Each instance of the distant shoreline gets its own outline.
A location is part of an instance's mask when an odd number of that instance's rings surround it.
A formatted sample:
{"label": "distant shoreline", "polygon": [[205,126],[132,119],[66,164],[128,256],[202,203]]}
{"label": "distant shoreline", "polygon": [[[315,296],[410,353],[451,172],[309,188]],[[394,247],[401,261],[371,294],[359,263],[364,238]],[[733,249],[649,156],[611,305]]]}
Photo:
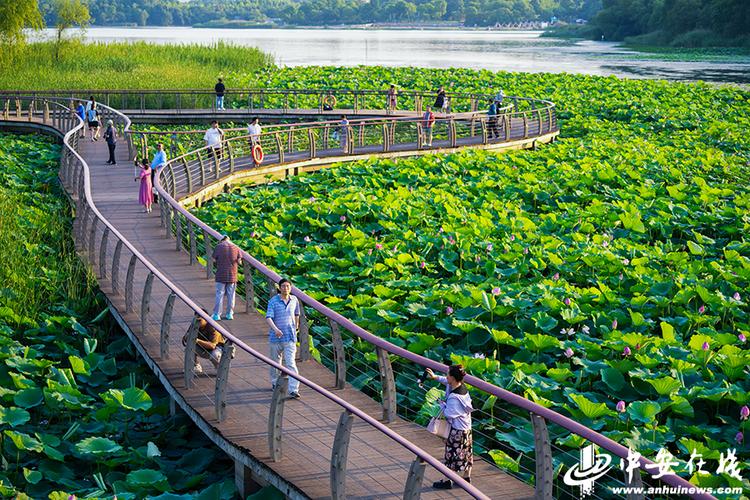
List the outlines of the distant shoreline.
{"label": "distant shoreline", "polygon": [[90,28],[116,28],[139,29],[157,29],[161,28],[174,29],[231,29],[242,30],[267,29],[290,30],[302,30],[306,29],[329,30],[374,31],[380,30],[387,31],[420,30],[425,31],[456,31],[479,32],[518,32],[541,33],[546,30],[539,28],[515,28],[505,27],[501,28],[489,27],[446,26],[432,25],[409,24],[389,25],[370,25],[366,24],[352,25],[284,25],[262,24],[216,23],[200,23],[192,26],[173,26],[150,25],[141,26],[128,24],[116,25],[91,25]]}

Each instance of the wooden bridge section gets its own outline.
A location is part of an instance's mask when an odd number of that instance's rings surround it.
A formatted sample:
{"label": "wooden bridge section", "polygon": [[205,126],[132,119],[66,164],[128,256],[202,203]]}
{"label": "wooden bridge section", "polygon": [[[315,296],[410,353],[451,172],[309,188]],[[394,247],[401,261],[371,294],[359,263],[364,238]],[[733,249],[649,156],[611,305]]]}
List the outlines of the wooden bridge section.
{"label": "wooden bridge section", "polygon": [[[499,118],[497,128],[481,114],[467,110],[464,116],[447,116],[434,126],[432,144],[428,146],[423,122],[418,118],[388,116],[360,122],[310,124],[264,134],[259,140],[267,154],[262,167],[255,166],[249,156],[252,142],[248,136],[226,139],[219,149],[202,148],[172,160],[159,176],[160,209],[147,215],[137,203],[138,185],[131,161],[142,146],[129,135],[130,118],[108,107],[103,108],[104,119],[113,119],[128,139],[117,147],[118,166],[106,166],[106,144],[80,139],[80,122],[61,101],[18,98],[17,109],[5,111],[5,119],[45,124],[65,133],[60,178],[76,207],[74,234],[81,255],[92,267],[118,321],[175,401],[215,443],[235,460],[235,480],[243,495],[259,484],[272,484],[291,498],[561,498],[572,494],[557,485],[552,465],[553,449],[559,457],[573,452],[557,448],[547,424],[578,435],[624,458],[628,449],[557,413],[472,376],[465,379],[473,388],[498,398],[498,425],[529,423],[528,441],[535,451],[524,455],[534,464],[526,477],[534,477],[533,487],[477,457],[470,484],[441,464],[443,441],[398,414],[394,364],[418,374],[426,367],[445,372],[445,366],[383,341],[294,288],[303,308],[299,355],[300,377],[267,358],[267,330],[262,314],[279,276],[244,251],[235,320],[215,323],[203,311],[213,306],[214,286],[209,255],[221,236],[189,213],[182,204],[206,199],[226,184],[268,176],[283,177],[321,168],[334,163],[376,155],[395,156],[454,150],[469,146],[491,149],[533,147],[558,135],[553,104],[540,101],[527,109],[509,110]],[[195,326],[193,318],[196,312],[210,321],[228,340],[226,354],[215,368],[206,362],[204,374],[193,374]],[[351,387],[354,354],[345,345],[364,344],[377,375],[368,394]],[[302,400],[287,400],[286,387],[289,376],[300,379]],[[284,374],[273,391],[268,380],[269,365],[280,369]],[[455,482],[454,490],[433,490],[429,484],[448,477]],[[313,325],[322,337],[314,339],[320,360],[312,356]],[[628,484],[641,485],[643,477],[635,473]]]}

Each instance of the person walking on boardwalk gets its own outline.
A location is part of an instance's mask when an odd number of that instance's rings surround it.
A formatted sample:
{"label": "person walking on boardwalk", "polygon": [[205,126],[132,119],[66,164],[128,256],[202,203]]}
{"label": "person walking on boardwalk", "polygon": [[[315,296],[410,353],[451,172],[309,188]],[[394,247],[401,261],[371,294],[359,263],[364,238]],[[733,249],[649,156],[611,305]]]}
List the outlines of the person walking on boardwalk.
{"label": "person walking on boardwalk", "polygon": [[221,159],[222,143],[223,138],[224,134],[223,130],[219,128],[218,122],[215,120],[211,122],[211,126],[204,135],[204,140],[207,146],[211,148],[215,154],[218,159]]}
{"label": "person walking on boardwalk", "polygon": [[[203,373],[203,368],[197,358],[200,357],[210,360],[216,369],[222,357],[225,341],[224,337],[201,316],[197,312],[194,317],[198,327],[193,373],[198,374]],[[187,345],[187,332],[182,339],[183,346]]]}
{"label": "person walking on boardwalk", "polygon": [[86,109],[84,105],[83,101],[79,101],[78,105],[76,108],[76,114],[83,123],[83,127],[82,125],[81,130],[80,137],[85,139],[86,135],[85,133],[86,127]]}
{"label": "person walking on boardwalk", "polygon": [[91,141],[98,141],[100,129],[99,114],[95,102],[91,102],[91,108],[87,112],[87,119],[90,132],[91,136]]}
{"label": "person walking on boardwalk", "polygon": [[215,285],[215,302],[212,317],[216,322],[221,320],[220,314],[224,298],[226,298],[225,316],[224,320],[233,320],[233,316],[235,301],[235,295],[237,280],[238,265],[241,260],[241,253],[239,248],[230,241],[228,236],[224,235],[219,243],[214,250],[212,257],[216,264]]}
{"label": "person walking on boardwalk", "polygon": [[151,176],[152,184],[154,187],[154,203],[158,203],[158,195],[155,188],[155,182],[156,176],[162,168],[166,165],[167,161],[167,156],[164,147],[163,143],[159,142],[156,146],[157,150],[151,163],[151,169],[152,171]]}
{"label": "person walking on boardwalk", "polygon": [[[464,479],[471,483],[471,472],[473,464],[473,445],[471,412],[473,411],[471,398],[463,381],[466,374],[462,365],[456,364],[449,367],[447,377],[436,376],[429,367],[426,371],[427,377],[446,385],[446,396],[440,403],[443,414],[450,427],[450,431],[445,446],[444,464],[450,469],[463,475]],[[433,487],[439,489],[450,489],[454,486],[450,479],[434,482]]]}
{"label": "person walking on boardwalk", "polygon": [[151,177],[151,168],[146,158],[143,158],[140,162],[136,161],[136,165],[140,168],[139,176],[135,178],[137,182],[140,178],[139,203],[145,207],[144,212],[150,213],[153,200]]}
{"label": "person walking on boardwalk", "polygon": [[342,115],[341,120],[339,123],[340,128],[338,136],[339,134],[340,146],[346,153],[348,149],[349,127],[349,122],[346,115]]}
{"label": "person walking on boardwalk", "polygon": [[502,89],[499,89],[494,99],[496,104],[498,107],[503,103],[504,99],[504,93]]}
{"label": "person walking on boardwalk", "polygon": [[226,87],[223,82],[222,78],[218,78],[218,81],[215,86],[216,101],[215,106],[217,110],[225,110],[224,105],[224,96]]}
{"label": "person walking on boardwalk", "polygon": [[433,132],[433,126],[435,122],[435,117],[430,106],[427,106],[424,114],[423,115],[423,127],[424,145],[430,147],[432,146]]}
{"label": "person walking on boardwalk", "polygon": [[[298,299],[291,294],[292,284],[288,279],[282,278],[278,283],[279,293],[273,296],[269,301],[266,316],[266,320],[270,328],[269,333],[269,357],[273,360],[284,365],[295,373],[299,373],[295,360],[296,354],[297,332],[299,328],[300,314],[300,307]],[[299,380],[290,377],[288,383],[289,399],[299,399]],[[280,371],[271,366],[270,371],[270,377],[273,388],[276,385]]]}
{"label": "person walking on boardwalk", "polygon": [[387,93],[387,103],[389,111],[395,111],[397,108],[397,100],[398,92],[395,85],[391,84],[389,89]]}
{"label": "person walking on boardwalk", "polygon": [[257,167],[261,165],[256,159],[254,152],[255,146],[261,146],[261,136],[262,130],[259,121],[259,117],[254,117],[251,122],[248,126],[249,144],[251,148],[251,157],[252,157],[254,166]]}
{"label": "person walking on boardwalk", "polygon": [[440,86],[438,90],[436,98],[434,104],[434,110],[440,110],[441,112],[445,112],[446,104],[447,102],[446,97],[446,93],[443,87],[444,86]]}
{"label": "person walking on boardwalk", "polygon": [[107,127],[104,134],[104,138],[107,144],[109,153],[109,158],[106,163],[109,165],[116,165],[115,150],[117,142],[117,131],[114,125],[112,120],[107,120]]}
{"label": "person walking on boardwalk", "polygon": [[497,105],[496,101],[491,101],[487,114],[488,116],[488,135],[490,139],[499,137],[498,124],[498,120]]}

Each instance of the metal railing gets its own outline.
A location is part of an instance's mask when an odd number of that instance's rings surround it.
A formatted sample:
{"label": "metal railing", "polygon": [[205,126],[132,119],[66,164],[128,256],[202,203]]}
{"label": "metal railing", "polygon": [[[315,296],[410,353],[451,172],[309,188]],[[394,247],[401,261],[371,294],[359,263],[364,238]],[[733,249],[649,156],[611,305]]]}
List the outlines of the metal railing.
{"label": "metal railing", "polygon": [[[249,355],[293,378],[341,407],[342,411],[333,445],[330,479],[332,496],[343,498],[345,485],[346,450],[351,434],[351,419],[356,416],[415,455],[405,487],[404,498],[417,498],[427,463],[476,499],[488,497],[419,447],[326,389],[276,363],[243,342],[214,321],[180,289],[167,278],[103,217],[92,201],[91,180],[88,166],[77,150],[82,124],[71,110],[56,102],[18,97],[19,104],[12,119],[44,122],[66,132],[60,170],[61,181],[76,199],[75,239],[100,279],[109,278],[113,294],[125,297],[125,313],[138,314],[141,335],[159,332],[162,357],[168,357],[172,348],[178,347],[171,334],[178,317],[183,324],[197,313],[228,339],[228,347]],[[397,395],[393,374],[394,360],[418,374],[424,367],[445,373],[447,366],[394,345],[372,334],[295,288],[293,292],[301,302],[300,354],[303,359],[310,359],[312,322],[318,322],[330,332],[336,387],[344,387],[350,367],[344,346],[345,337],[357,339],[375,352],[385,420],[395,419]],[[211,250],[222,236],[188,212],[174,197],[189,193],[234,169],[250,164],[247,159],[235,154],[241,149],[228,146],[226,155],[211,152],[211,159],[220,166],[214,170],[206,170],[199,151],[194,152],[198,163],[177,157],[157,178],[157,189],[165,203],[160,203],[165,233],[175,236],[176,250],[189,253],[191,265],[210,263]],[[554,485],[553,449],[566,457],[571,453],[555,446],[555,435],[550,433],[550,428],[574,434],[623,459],[629,455],[627,448],[571,419],[476,377],[467,376],[465,381],[476,390],[503,402],[511,425],[530,420],[529,441],[533,440],[534,482],[538,498],[552,498]],[[245,297],[247,310],[262,307],[273,294],[273,286],[280,276],[243,251],[241,294]],[[280,420],[283,415],[283,398],[286,385],[282,378],[275,391],[269,414],[269,447],[272,457],[280,458],[282,438]],[[231,375],[231,356],[224,356],[218,370],[215,392],[207,396],[214,402],[217,419],[224,419],[226,382]],[[389,123],[380,123],[383,140],[381,146],[394,148],[407,143],[389,142],[389,137],[398,138],[397,130],[413,140],[416,124],[406,126],[396,122],[391,135]],[[640,470],[623,482],[629,486],[638,486],[657,472],[646,468],[652,461],[640,456]],[[105,105],[101,110],[104,119],[112,118],[121,130],[128,132],[130,119]],[[667,475],[657,480],[673,487],[694,488],[692,484],[675,475]],[[295,158],[279,144],[279,135],[275,131],[271,136],[278,149],[274,153],[282,164]],[[189,347],[184,351],[185,381],[191,385],[193,353]],[[355,135],[347,131],[347,139],[340,145],[341,153],[352,154],[353,145]],[[162,305],[152,300],[158,288],[167,298]],[[449,132],[448,140],[475,136],[468,133]],[[324,139],[313,135],[304,152],[309,155],[311,146]],[[180,163],[188,165],[183,180],[175,172]],[[455,129],[467,131],[472,129],[470,120]],[[299,140],[293,131],[290,150],[299,151],[294,146]],[[708,494],[691,494],[690,498],[711,499]],[[195,322],[189,324],[189,335],[195,335]],[[211,275],[213,266],[207,265],[206,274]],[[135,291],[135,283],[141,283],[143,288]],[[546,130],[540,120],[538,130]],[[161,315],[153,314],[161,305]],[[341,155],[331,154],[332,162]],[[124,288],[120,281],[125,273]]]}
{"label": "metal railing", "polygon": [[[214,393],[205,395],[213,401],[217,420],[222,421],[226,415],[226,393],[233,353],[250,356],[281,371],[282,375],[269,405],[269,425],[268,434],[269,450],[273,461],[282,459],[281,421],[289,376],[297,379],[302,385],[326,398],[342,410],[331,446],[330,482],[332,498],[346,498],[346,459],[355,416],[415,456],[404,486],[404,498],[418,499],[427,464],[474,499],[490,498],[420,447],[327,389],[277,363],[239,339],[217,322],[133,246],[100,212],[94,203],[89,167],[78,151],[80,132],[83,124],[71,110],[55,101],[47,100],[42,103],[43,113],[38,113],[38,99],[18,97],[22,103],[20,115],[13,118],[45,123],[65,132],[59,179],[75,201],[74,239],[99,280],[109,279],[112,290],[111,295],[124,298],[125,308],[122,315],[136,315],[140,324],[130,324],[131,330],[144,336],[158,332],[161,358],[169,358],[175,349],[182,349],[181,344],[172,334],[174,326],[188,322],[188,338],[194,341],[197,331],[194,315],[201,316],[227,339],[224,355],[218,367]],[[131,122],[126,116],[108,107],[99,105],[102,120],[112,119],[118,128],[128,131]],[[188,342],[184,351],[185,381],[188,388],[193,386],[194,343]],[[159,295],[167,297],[163,304],[153,301]]]}

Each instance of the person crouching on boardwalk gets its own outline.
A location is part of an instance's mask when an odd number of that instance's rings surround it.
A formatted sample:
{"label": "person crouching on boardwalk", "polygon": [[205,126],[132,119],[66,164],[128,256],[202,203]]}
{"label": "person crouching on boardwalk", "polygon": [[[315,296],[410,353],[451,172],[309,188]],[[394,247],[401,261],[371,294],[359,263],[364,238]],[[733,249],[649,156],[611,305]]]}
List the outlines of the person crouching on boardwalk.
{"label": "person crouching on boardwalk", "polygon": [[[203,373],[203,368],[197,358],[200,357],[210,360],[216,369],[222,357],[225,341],[224,337],[201,316],[196,313],[195,318],[198,327],[193,373],[198,374]],[[187,334],[184,334],[182,341],[184,347],[187,343]]]}
{"label": "person crouching on boardwalk", "polygon": [[[269,333],[269,358],[281,364],[283,359],[283,365],[295,373],[299,373],[295,359],[296,354],[297,332],[299,328],[300,308],[298,300],[295,296],[291,295],[292,285],[288,279],[282,278],[278,283],[279,293],[275,295],[269,300],[266,317],[267,322],[270,328]],[[289,376],[288,389],[290,399],[299,399],[299,381]],[[280,371],[271,366],[270,371],[270,377],[273,388],[276,385]]]}
{"label": "person crouching on boardwalk", "polygon": [[239,248],[230,241],[228,236],[224,235],[219,243],[214,250],[213,255],[213,259],[216,263],[216,271],[215,280],[216,284],[215,293],[215,303],[212,317],[216,322],[221,320],[220,313],[223,299],[226,297],[225,320],[233,320],[233,311],[235,303],[235,295],[237,282],[238,266],[241,260],[241,253]]}
{"label": "person crouching on boardwalk", "polygon": [[[471,482],[470,476],[473,463],[473,445],[471,412],[473,411],[471,398],[466,387],[463,382],[466,373],[462,365],[458,364],[449,366],[447,377],[437,376],[430,369],[426,369],[427,377],[446,385],[446,397],[439,402],[444,416],[451,428],[445,446],[445,465],[450,469],[462,475],[466,481]],[[451,480],[447,479],[433,483],[433,487],[439,489],[450,489],[454,486]]]}
{"label": "person crouching on boardwalk", "polygon": [[151,168],[147,159],[142,159],[140,162],[136,161],[136,166],[140,168],[139,176],[135,178],[137,182],[140,178],[139,203],[145,207],[144,212],[146,213],[150,213],[152,209],[153,198],[151,178]]}

